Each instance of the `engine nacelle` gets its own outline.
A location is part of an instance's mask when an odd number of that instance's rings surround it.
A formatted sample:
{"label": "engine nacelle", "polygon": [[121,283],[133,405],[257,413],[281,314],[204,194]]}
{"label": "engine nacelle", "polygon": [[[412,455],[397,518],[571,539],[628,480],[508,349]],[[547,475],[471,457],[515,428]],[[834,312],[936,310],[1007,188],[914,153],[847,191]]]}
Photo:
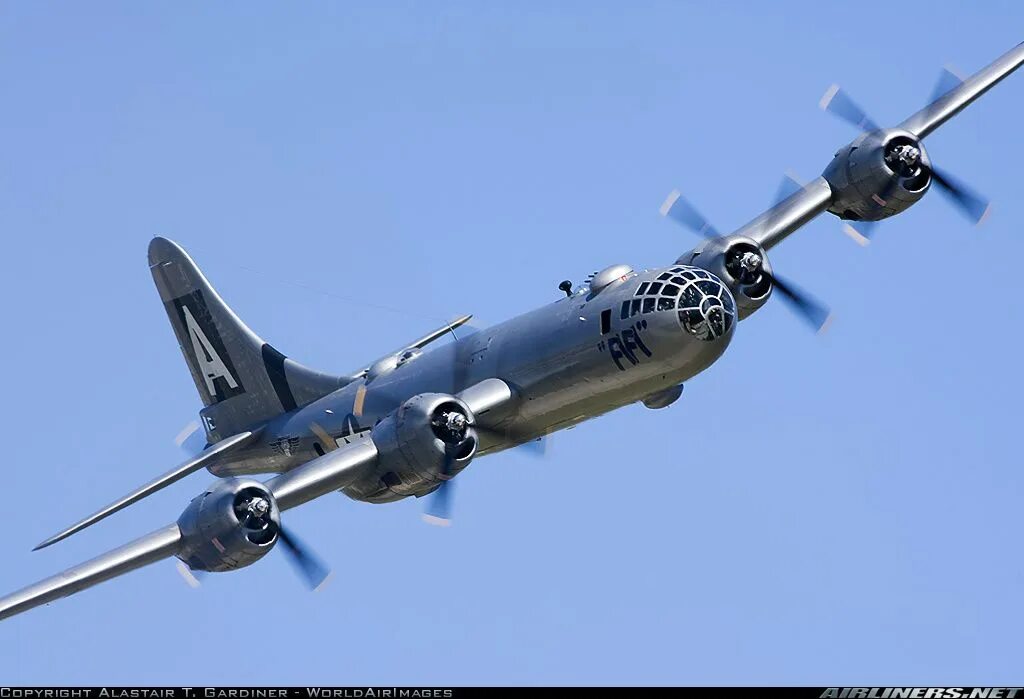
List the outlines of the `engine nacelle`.
{"label": "engine nacelle", "polygon": [[829,211],[842,219],[876,221],[901,213],[920,200],[927,191],[931,181],[931,166],[929,158],[920,141],[911,133],[897,129],[866,132],[837,152],[833,160],[823,173],[834,195]]}
{"label": "engine nacelle", "polygon": [[388,502],[412,495],[423,495],[437,488],[442,481],[452,478],[469,464],[477,450],[478,438],[473,428],[474,416],[462,400],[447,394],[423,393],[408,399],[393,413],[377,424],[370,434],[378,450],[377,468],[374,473],[344,488],[345,493],[355,499],[371,502]]}
{"label": "engine nacelle", "polygon": [[178,519],[178,525],[182,534],[182,547],[177,556],[192,569],[215,572],[228,571],[251,565],[267,554],[277,541],[280,528],[280,511],[274,496],[262,482],[248,479],[232,478],[216,482],[193,500]]}
{"label": "engine nacelle", "polygon": [[771,294],[772,286],[770,279],[763,275],[747,273],[742,264],[744,255],[752,254],[759,256],[760,266],[770,274],[772,270],[764,249],[753,240],[742,236],[730,236],[705,240],[703,245],[677,260],[677,263],[693,265],[702,268],[716,276],[729,286],[737,305],[739,318],[743,319],[763,306],[768,300]]}

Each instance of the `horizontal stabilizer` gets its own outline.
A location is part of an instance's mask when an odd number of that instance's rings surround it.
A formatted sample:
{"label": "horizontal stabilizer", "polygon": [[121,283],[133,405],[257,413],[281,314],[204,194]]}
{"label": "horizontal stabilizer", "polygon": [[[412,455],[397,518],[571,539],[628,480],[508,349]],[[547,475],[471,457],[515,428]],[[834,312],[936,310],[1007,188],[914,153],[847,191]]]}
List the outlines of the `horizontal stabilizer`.
{"label": "horizontal stabilizer", "polygon": [[40,543],[32,550],[38,550],[58,542],[82,530],[144,498],[211,464],[226,453],[244,446],[253,441],[258,434],[258,431],[247,431],[223,440],[164,474],[117,500],[95,513]]}

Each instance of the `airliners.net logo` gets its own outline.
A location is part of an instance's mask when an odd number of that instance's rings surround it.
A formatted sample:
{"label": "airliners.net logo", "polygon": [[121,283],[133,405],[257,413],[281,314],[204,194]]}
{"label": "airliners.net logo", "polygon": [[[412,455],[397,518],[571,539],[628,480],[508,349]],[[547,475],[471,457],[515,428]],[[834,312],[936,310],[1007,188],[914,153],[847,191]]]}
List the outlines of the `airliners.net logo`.
{"label": "airliners.net logo", "polygon": [[845,688],[828,688],[821,694],[821,699],[1016,699],[1019,692],[1021,699],[1024,699],[1024,693],[1020,687],[976,687],[972,688],[954,687],[877,687],[868,688],[847,687]]}

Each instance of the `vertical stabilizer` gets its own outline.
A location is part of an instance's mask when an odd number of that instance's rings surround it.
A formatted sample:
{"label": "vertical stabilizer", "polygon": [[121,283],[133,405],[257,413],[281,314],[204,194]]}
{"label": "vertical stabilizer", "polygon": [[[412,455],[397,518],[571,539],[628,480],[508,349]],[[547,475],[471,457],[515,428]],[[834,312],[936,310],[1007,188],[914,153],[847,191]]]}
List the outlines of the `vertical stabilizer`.
{"label": "vertical stabilizer", "polygon": [[157,236],[149,245],[149,265],[163,304],[205,408],[200,413],[210,443],[256,426],[268,419],[297,408],[332,392],[349,382],[347,378],[316,372],[293,361],[265,342],[245,325],[224,302],[186,252],[174,242]]}

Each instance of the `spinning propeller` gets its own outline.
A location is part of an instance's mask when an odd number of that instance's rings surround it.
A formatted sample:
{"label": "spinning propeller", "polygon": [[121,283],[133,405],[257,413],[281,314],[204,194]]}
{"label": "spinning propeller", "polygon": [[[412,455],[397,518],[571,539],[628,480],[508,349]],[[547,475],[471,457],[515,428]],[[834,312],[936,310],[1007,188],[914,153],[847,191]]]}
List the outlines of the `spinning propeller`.
{"label": "spinning propeller", "polygon": [[452,466],[455,460],[457,451],[470,437],[470,425],[468,417],[460,412],[453,410],[436,415],[431,424],[436,436],[445,444],[445,454],[439,474],[442,479],[438,487],[431,495],[423,514],[424,521],[439,526],[449,526],[451,522],[452,475]]}
{"label": "spinning propeller", "polygon": [[194,456],[203,451],[206,446],[206,436],[198,421],[194,420],[183,427],[174,440],[175,445],[184,453],[189,456]]}
{"label": "spinning propeller", "polygon": [[[921,142],[936,126],[924,121],[921,127],[905,122],[903,126],[913,136],[913,142],[906,143],[894,138],[885,153],[885,163],[896,175],[906,177],[918,172],[938,186],[941,193],[966,217],[974,224],[981,224],[990,209],[990,202],[944,171],[937,168],[924,158]],[[836,84],[828,89],[819,104],[822,109],[851,124],[863,132],[880,131],[879,125]],[[950,69],[945,67],[939,78],[926,110],[942,106],[940,103],[948,93],[962,84],[963,80]],[[870,238],[878,221],[849,221],[844,223],[844,229],[864,245]],[[883,205],[892,189],[879,195]],[[899,186],[899,180],[894,177],[891,187]]]}
{"label": "spinning propeller", "polygon": [[286,528],[282,527],[278,531],[280,543],[284,546],[284,550],[289,561],[304,580],[310,591],[317,591],[330,579],[331,572],[328,566],[305,544]]}
{"label": "spinning propeller", "polygon": [[287,558],[311,590],[316,590],[322,586],[330,576],[330,569],[302,541],[283,526],[276,523],[271,515],[272,506],[270,501],[258,494],[250,494],[245,491],[239,494],[234,504],[235,515],[250,540],[256,541],[261,538],[267,542],[272,541],[275,535],[283,546]]}
{"label": "spinning propeller", "polygon": [[[329,567],[325,564],[297,537],[282,526],[278,528],[269,517],[270,505],[264,498],[256,497],[248,500],[236,502],[235,511],[241,526],[251,532],[266,532],[271,539],[275,526],[281,544],[289,561],[298,572],[311,590],[317,590],[327,581],[331,573]],[[193,421],[184,427],[174,441],[178,447],[191,456],[198,454],[203,450],[206,442],[205,434],[197,421]],[[190,570],[180,561],[177,569],[191,586],[198,586],[203,572]]]}
{"label": "spinning propeller", "polygon": [[[444,412],[434,418],[432,425],[435,435],[445,443],[445,457],[439,472],[442,479],[440,484],[429,496],[422,518],[427,523],[438,526],[450,526],[453,500],[453,465],[460,449],[464,448],[467,439],[471,437],[470,430],[483,434],[488,434],[503,440],[521,441],[530,439],[529,435],[520,434],[514,431],[495,428],[470,422],[467,416],[454,410]],[[537,445],[541,455],[544,451],[543,440],[534,439],[523,443],[519,447]]]}
{"label": "spinning propeller", "polygon": [[[327,582],[331,575],[330,568],[306,545],[282,525],[278,525],[271,516],[272,506],[270,501],[258,494],[252,494],[242,491],[236,499],[233,506],[236,519],[251,541],[271,542],[276,535],[282,545],[287,558],[311,591],[317,591]],[[205,576],[205,571],[191,569],[182,561],[177,562],[178,571],[191,587],[198,587]]]}
{"label": "spinning propeller", "polygon": [[[819,333],[827,326],[831,314],[829,308],[789,281],[770,271],[765,265],[764,252],[745,245],[737,245],[727,253],[726,268],[742,284],[754,284],[761,278],[772,284],[793,311]],[[702,214],[676,190],[671,193],[661,207],[661,213],[707,239],[720,238],[719,232]],[[792,186],[785,182],[780,189],[780,195]]]}

